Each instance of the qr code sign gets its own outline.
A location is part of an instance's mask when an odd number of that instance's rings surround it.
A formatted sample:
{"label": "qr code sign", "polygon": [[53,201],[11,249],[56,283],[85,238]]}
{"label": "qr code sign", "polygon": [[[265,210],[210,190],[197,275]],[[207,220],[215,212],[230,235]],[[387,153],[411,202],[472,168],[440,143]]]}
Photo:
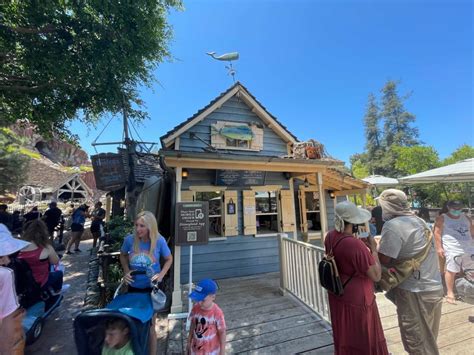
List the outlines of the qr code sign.
{"label": "qr code sign", "polygon": [[189,242],[193,242],[197,241],[197,232],[195,231],[188,231],[187,234],[187,241]]}

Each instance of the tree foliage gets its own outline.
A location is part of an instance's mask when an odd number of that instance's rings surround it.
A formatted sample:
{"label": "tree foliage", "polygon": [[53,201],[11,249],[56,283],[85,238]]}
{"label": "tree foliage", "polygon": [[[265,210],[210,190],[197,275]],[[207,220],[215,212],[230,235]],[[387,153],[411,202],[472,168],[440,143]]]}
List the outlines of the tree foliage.
{"label": "tree foliage", "polygon": [[451,164],[467,159],[474,158],[474,147],[467,144],[464,144],[457,149],[448,157],[444,160],[443,159],[442,166]]}
{"label": "tree foliage", "polygon": [[403,146],[393,146],[392,149],[396,157],[395,164],[395,168],[399,174],[403,176],[415,174],[424,171],[435,168],[439,166],[439,159],[438,154],[432,146],[422,146],[418,145],[409,147]]}
{"label": "tree foliage", "polygon": [[28,156],[22,152],[21,141],[12,131],[6,128],[0,128],[0,194],[10,191],[15,191],[22,184],[25,179],[29,160]]}
{"label": "tree foliage", "polygon": [[383,175],[393,177],[400,175],[400,171],[396,166],[398,150],[394,147],[409,147],[418,144],[418,129],[413,126],[415,119],[414,115],[406,111],[403,102],[407,97],[400,97],[397,90],[397,82],[393,81],[388,81],[381,90],[381,108],[379,108],[376,98],[373,94],[369,94],[364,122],[366,143],[364,153],[358,155],[359,159],[353,159],[353,161],[359,160],[359,164],[364,165],[369,172],[374,175]]}
{"label": "tree foliage", "polygon": [[83,0],[71,1],[49,0],[36,1],[18,0],[0,2],[0,125],[4,126],[20,119],[27,119],[38,126],[43,134],[53,131],[66,132],[65,124],[78,116],[85,122],[93,122],[106,112],[116,113],[126,108],[130,117],[140,119],[147,115],[139,109],[142,105],[137,89],[138,85],[151,85],[153,79],[152,70],[169,55],[167,46],[171,37],[171,30],[166,19],[167,12],[171,7],[180,8],[181,0],[129,0],[121,1],[105,0],[101,1]]}
{"label": "tree foliage", "polygon": [[400,98],[397,91],[397,83],[394,81],[388,81],[382,89],[382,104],[383,106],[381,114],[382,118],[384,121],[384,139],[386,147],[391,147],[392,145],[403,146],[412,146],[418,144],[418,129],[411,126],[415,121],[415,116],[405,110],[403,103],[403,98]]}

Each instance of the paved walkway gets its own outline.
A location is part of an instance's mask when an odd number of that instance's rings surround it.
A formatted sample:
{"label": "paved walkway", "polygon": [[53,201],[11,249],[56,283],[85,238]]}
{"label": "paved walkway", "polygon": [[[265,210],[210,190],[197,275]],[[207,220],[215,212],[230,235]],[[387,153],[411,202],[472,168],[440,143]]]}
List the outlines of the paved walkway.
{"label": "paved walkway", "polygon": [[83,252],[71,255],[64,255],[62,261],[66,268],[64,279],[64,283],[72,285],[66,293],[62,303],[49,317],[45,323],[41,337],[33,344],[25,349],[25,355],[42,354],[65,354],[72,355],[77,354],[74,340],[73,329],[73,318],[82,309],[86,288],[88,269],[88,263],[90,256],[89,250],[92,245],[92,240],[81,241],[80,247]]}

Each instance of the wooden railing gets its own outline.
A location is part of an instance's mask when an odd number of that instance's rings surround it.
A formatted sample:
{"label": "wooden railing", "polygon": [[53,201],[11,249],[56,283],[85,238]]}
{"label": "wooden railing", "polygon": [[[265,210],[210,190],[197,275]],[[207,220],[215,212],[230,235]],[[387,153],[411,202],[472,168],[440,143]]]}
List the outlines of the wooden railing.
{"label": "wooden railing", "polygon": [[329,307],[327,291],[321,287],[319,280],[318,265],[325,253],[324,249],[319,247],[282,236],[279,238],[280,263],[280,287],[283,293],[288,292],[294,296],[315,312],[326,321],[330,322]]}

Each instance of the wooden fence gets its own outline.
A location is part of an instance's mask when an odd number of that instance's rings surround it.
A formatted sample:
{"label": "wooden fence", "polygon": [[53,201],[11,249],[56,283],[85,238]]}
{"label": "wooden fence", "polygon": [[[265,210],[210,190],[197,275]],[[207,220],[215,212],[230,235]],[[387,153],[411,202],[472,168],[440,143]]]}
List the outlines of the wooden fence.
{"label": "wooden fence", "polygon": [[325,320],[330,322],[329,307],[327,291],[321,287],[319,280],[318,265],[325,253],[324,249],[313,245],[285,237],[281,236],[279,241],[280,259],[280,287],[282,291],[290,293]]}

